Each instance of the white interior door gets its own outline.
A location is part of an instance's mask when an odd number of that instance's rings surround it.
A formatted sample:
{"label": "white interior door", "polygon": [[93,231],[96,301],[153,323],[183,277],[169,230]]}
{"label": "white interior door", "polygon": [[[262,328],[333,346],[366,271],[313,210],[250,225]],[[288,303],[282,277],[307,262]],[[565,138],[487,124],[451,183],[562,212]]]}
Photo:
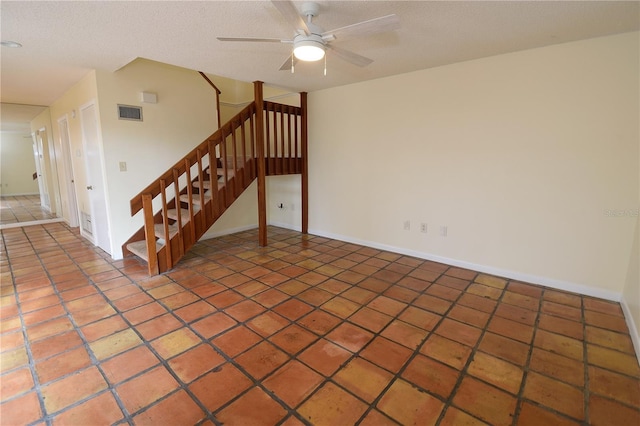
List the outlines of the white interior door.
{"label": "white interior door", "polygon": [[91,222],[94,240],[94,244],[111,254],[111,247],[106,195],[104,184],[104,171],[102,165],[102,161],[95,103],[92,103],[81,108],[80,112],[85,156],[84,155],[87,172],[87,184],[86,188],[88,192],[91,212]]}
{"label": "white interior door", "polygon": [[50,211],[50,200],[47,183],[45,162],[44,155],[43,132],[46,130],[42,129],[34,133],[34,152],[37,176],[41,207]]}
{"label": "white interior door", "polygon": [[67,117],[65,116],[58,120],[60,135],[60,144],[63,155],[64,175],[61,179],[62,180],[61,185],[64,185],[67,191],[67,212],[70,227],[79,227],[79,222],[78,205],[75,186],[75,181],[71,153],[71,144]]}

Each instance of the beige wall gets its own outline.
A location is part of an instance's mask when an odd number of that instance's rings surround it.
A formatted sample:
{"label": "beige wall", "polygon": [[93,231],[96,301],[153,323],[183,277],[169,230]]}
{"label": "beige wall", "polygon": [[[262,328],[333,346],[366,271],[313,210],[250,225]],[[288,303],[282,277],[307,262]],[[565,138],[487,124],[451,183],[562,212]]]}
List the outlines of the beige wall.
{"label": "beige wall", "polygon": [[39,192],[37,180],[32,180],[32,174],[36,172],[36,168],[33,147],[33,139],[29,133],[2,132],[0,135],[0,195],[17,195],[38,194]]}
{"label": "beige wall", "polygon": [[[75,182],[78,211],[90,213],[90,207],[87,189],[87,178],[82,137],[82,129],[80,117],[80,107],[92,101],[96,101],[97,95],[95,71],[91,71],[79,82],[51,105],[49,109],[50,113],[53,139],[56,155],[56,161],[59,178],[59,182],[65,182],[72,177],[67,175],[64,163],[62,142],[58,125],[58,120],[64,116],[68,118],[69,135],[70,139],[73,176]],[[58,185],[61,197],[62,210],[64,219],[69,223],[69,210],[75,207],[70,204],[68,191],[66,185]]]}
{"label": "beige wall", "polygon": [[[639,112],[638,107],[638,32],[576,42],[482,59],[311,93],[309,99],[310,232],[331,236],[470,267],[497,274],[617,300],[625,287],[635,221],[633,217],[612,217],[607,211],[638,209]],[[429,227],[426,235],[418,230],[423,221]],[[449,229],[446,237],[438,235],[441,225]],[[404,220],[411,220],[411,230],[403,231]]]}
{"label": "beige wall", "polygon": [[631,321],[627,321],[630,326],[632,336],[635,336],[634,342],[636,353],[640,362],[640,247],[640,218],[636,218],[636,221],[633,245],[629,258],[629,264],[626,282],[623,291],[622,303],[626,316],[631,318]]}
{"label": "beige wall", "polygon": [[[206,81],[195,71],[146,60],[138,59],[114,73],[97,71],[97,86],[102,134],[105,173],[108,184],[109,210],[111,219],[113,258],[122,257],[121,246],[143,223],[141,211],[131,219],[129,203],[130,199],[216,130],[218,126],[214,92]],[[143,106],[143,122],[117,120],[117,104]],[[142,103],[139,98],[142,91],[157,93],[157,104]],[[126,162],[127,172],[120,172],[119,162]]]}

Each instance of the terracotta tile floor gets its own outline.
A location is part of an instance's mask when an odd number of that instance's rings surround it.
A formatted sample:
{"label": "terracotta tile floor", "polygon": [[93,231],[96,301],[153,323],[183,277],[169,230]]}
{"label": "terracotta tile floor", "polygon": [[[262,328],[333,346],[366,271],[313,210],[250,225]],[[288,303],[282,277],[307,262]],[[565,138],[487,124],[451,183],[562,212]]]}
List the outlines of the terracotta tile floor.
{"label": "terracotta tile floor", "polygon": [[619,304],[509,280],[405,256],[276,228],[269,228],[269,247],[258,248],[255,230],[199,243],[174,271],[149,279],[144,265],[133,259],[113,261],[62,223],[3,230],[1,268],[1,424],[6,425],[39,424],[269,425],[274,424],[377,425],[406,424],[474,425],[569,425],[573,424],[640,425],[640,370]]}
{"label": "terracotta tile floor", "polygon": [[0,225],[8,225],[20,223],[52,219],[56,216],[41,207],[40,199],[39,195],[19,195],[17,196],[0,196]]}

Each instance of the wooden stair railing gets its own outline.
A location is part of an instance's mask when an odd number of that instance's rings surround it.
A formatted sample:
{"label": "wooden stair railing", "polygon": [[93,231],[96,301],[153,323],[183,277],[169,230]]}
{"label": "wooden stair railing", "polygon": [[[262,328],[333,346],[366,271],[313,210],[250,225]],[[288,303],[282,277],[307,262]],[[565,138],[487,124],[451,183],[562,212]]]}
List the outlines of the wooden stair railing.
{"label": "wooden stair railing", "polygon": [[[306,151],[306,140],[303,108],[268,102],[254,101],[246,107],[134,197],[130,200],[131,216],[135,215],[142,210],[144,224],[122,247],[125,256],[133,254],[147,261],[149,275],[155,275],[171,269],[259,175],[261,153],[266,175],[303,174],[303,183],[306,177],[306,164],[301,154]],[[303,194],[303,232],[306,232],[305,205],[306,194]],[[256,109],[261,103],[264,109],[258,118]],[[263,140],[261,150],[256,144]],[[264,123],[263,129],[258,127],[259,123]]]}

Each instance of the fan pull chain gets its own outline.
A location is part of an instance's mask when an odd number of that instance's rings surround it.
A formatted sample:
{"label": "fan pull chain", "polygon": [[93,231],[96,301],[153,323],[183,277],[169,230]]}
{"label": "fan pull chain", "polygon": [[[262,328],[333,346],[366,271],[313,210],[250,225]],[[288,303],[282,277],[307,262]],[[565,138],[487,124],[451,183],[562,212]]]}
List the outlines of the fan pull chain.
{"label": "fan pull chain", "polygon": [[291,59],[291,73],[293,74],[295,72],[294,63],[294,56],[292,52]]}
{"label": "fan pull chain", "polygon": [[327,56],[325,52],[324,59],[324,76],[328,75],[327,74]]}

